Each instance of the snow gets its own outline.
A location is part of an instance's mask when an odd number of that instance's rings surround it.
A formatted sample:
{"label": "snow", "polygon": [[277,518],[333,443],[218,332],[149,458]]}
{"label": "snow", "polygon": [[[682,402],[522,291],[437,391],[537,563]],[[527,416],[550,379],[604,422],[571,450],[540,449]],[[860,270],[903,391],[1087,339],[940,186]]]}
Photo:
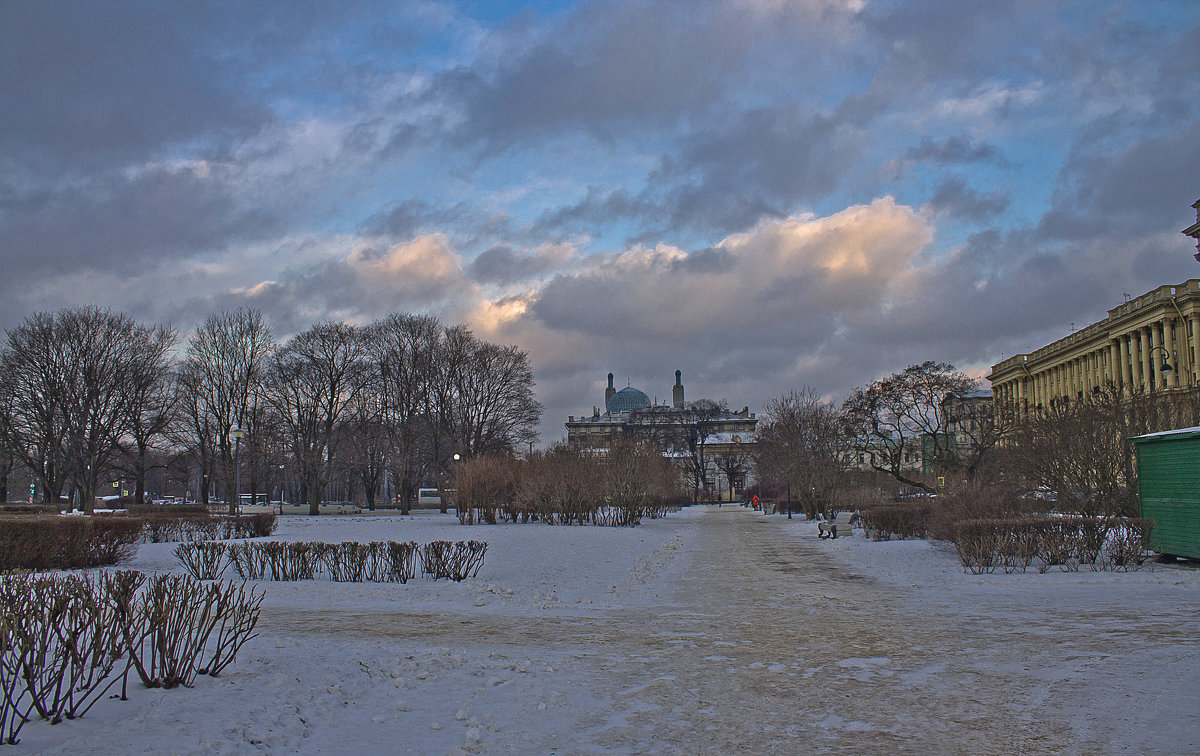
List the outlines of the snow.
{"label": "snow", "polygon": [[[451,514],[285,517],[275,537],[283,541],[486,540],[490,548],[478,577],[459,583],[417,579],[405,585],[331,582],[260,583],[266,594],[259,634],[220,678],[200,678],[193,690],[146,690],[131,682],[129,701],[103,701],[83,719],[54,726],[31,721],[12,753],[242,753],[255,750],[308,753],[567,753],[896,752],[1195,752],[1200,746],[1200,720],[1191,698],[1200,681],[1200,570],[1180,564],[1134,573],[965,574],[950,546],[922,541],[871,542],[860,535],[820,541],[815,523],[728,506],[690,508],[633,529],[528,525],[461,526]],[[143,570],[179,570],[170,544],[145,544],[131,566]]]}

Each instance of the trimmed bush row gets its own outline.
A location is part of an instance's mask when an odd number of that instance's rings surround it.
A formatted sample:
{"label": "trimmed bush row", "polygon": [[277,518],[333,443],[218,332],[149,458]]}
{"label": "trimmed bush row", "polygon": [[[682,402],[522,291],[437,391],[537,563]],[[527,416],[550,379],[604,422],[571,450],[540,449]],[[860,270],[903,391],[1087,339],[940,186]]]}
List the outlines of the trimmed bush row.
{"label": "trimmed bush row", "polygon": [[52,516],[29,516],[0,518],[0,572],[22,569],[38,571],[56,569],[78,569],[120,564],[133,557],[139,543],[265,537],[273,533],[277,523],[274,513],[233,518],[196,516],[174,517],[157,515],[145,518],[133,516],[66,517]]}
{"label": "trimmed bush row", "polygon": [[1036,504],[1004,497],[988,498],[966,495],[952,495],[929,500],[868,506],[859,510],[859,521],[866,535],[874,540],[921,538],[948,541],[954,545],[965,569],[975,574],[992,573],[998,568],[1007,573],[1027,571],[1031,566],[1043,573],[1053,567],[1074,572],[1084,565],[1093,570],[1137,570],[1150,559],[1149,534],[1153,523],[1145,519],[1116,517],[1055,516],[1030,508]]}
{"label": "trimmed bush row", "polygon": [[1063,517],[1032,517],[1004,520],[988,519],[968,520],[958,523],[954,544],[964,568],[974,574],[992,573],[999,567],[1006,573],[1023,572],[1035,565],[1041,574],[1056,566],[1065,571],[1076,571],[1084,564],[1092,570],[1137,570],[1150,559],[1149,540],[1151,521],[1141,518]]}
{"label": "trimmed bush row", "polygon": [[201,580],[215,580],[229,567],[242,579],[284,581],[313,580],[320,576],[336,582],[393,582],[406,583],[415,576],[419,559],[421,572],[432,579],[448,578],[457,582],[476,575],[483,563],[488,543],[476,541],[436,541],[421,545],[414,542],[329,543],[317,542],[277,542],[253,543],[192,542],[180,544],[175,550],[175,556],[189,573]]}
{"label": "trimmed bush row", "polygon": [[117,564],[133,557],[142,538],[143,522],[134,518],[37,517],[0,518],[0,572],[17,569],[38,570],[86,568]]}
{"label": "trimmed bush row", "polygon": [[268,537],[275,531],[277,524],[277,515],[269,513],[250,515],[243,515],[234,517],[197,515],[175,516],[153,515],[144,517],[145,527],[145,541],[153,543],[222,540]]}
{"label": "trimmed bush row", "polygon": [[206,585],[184,575],[161,574],[148,577],[136,571],[119,571],[94,575],[10,575],[0,582],[0,744],[16,744],[21,727],[35,714],[53,724],[82,716],[120,680],[124,700],[131,669],[146,687],[191,687],[199,673],[216,676],[233,661],[243,644],[254,636],[263,595],[241,585],[214,583]]}

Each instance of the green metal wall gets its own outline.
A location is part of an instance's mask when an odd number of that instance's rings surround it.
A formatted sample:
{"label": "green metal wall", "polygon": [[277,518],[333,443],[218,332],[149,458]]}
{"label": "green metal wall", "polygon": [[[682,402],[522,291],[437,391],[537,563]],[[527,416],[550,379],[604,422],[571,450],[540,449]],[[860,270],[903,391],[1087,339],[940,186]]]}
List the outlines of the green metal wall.
{"label": "green metal wall", "polygon": [[1159,552],[1195,558],[1200,558],[1200,438],[1189,435],[1184,437],[1137,441],[1139,496],[1142,516],[1153,519],[1155,523],[1151,538],[1152,548]]}

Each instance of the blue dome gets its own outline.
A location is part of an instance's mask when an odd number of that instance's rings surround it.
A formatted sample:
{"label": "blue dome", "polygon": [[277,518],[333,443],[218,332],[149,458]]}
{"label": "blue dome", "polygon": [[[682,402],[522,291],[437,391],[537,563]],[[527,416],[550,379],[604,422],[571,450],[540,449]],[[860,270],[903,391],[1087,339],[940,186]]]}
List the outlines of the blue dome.
{"label": "blue dome", "polygon": [[649,397],[641,391],[630,386],[615,393],[608,401],[606,405],[607,411],[615,414],[635,410],[645,409],[651,407],[652,403]]}

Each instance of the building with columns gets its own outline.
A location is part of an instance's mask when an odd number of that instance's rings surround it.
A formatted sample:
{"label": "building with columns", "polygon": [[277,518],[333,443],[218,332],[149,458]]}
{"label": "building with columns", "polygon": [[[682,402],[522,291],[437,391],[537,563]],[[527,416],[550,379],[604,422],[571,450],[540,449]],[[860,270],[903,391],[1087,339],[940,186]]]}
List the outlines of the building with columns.
{"label": "building with columns", "polygon": [[[1064,400],[1075,400],[1111,384],[1127,392],[1144,393],[1198,385],[1196,336],[1200,331],[1200,279],[1190,279],[1182,283],[1158,287],[1109,310],[1106,318],[1028,354],[1019,354],[993,365],[989,377],[997,406],[1020,415],[1042,408],[1048,408]],[[1164,363],[1170,367],[1169,373],[1163,371]]]}
{"label": "building with columns", "polygon": [[[1200,279],[1190,279],[1176,285],[1164,285],[1129,300],[1108,311],[1107,317],[1033,352],[1015,355],[992,366],[989,376],[997,408],[1021,415],[1065,401],[1075,400],[1109,385],[1134,394],[1200,386],[1197,365],[1197,337],[1200,333]],[[1197,210],[1197,222],[1181,233],[1196,240],[1200,250],[1200,200],[1191,206]]]}

